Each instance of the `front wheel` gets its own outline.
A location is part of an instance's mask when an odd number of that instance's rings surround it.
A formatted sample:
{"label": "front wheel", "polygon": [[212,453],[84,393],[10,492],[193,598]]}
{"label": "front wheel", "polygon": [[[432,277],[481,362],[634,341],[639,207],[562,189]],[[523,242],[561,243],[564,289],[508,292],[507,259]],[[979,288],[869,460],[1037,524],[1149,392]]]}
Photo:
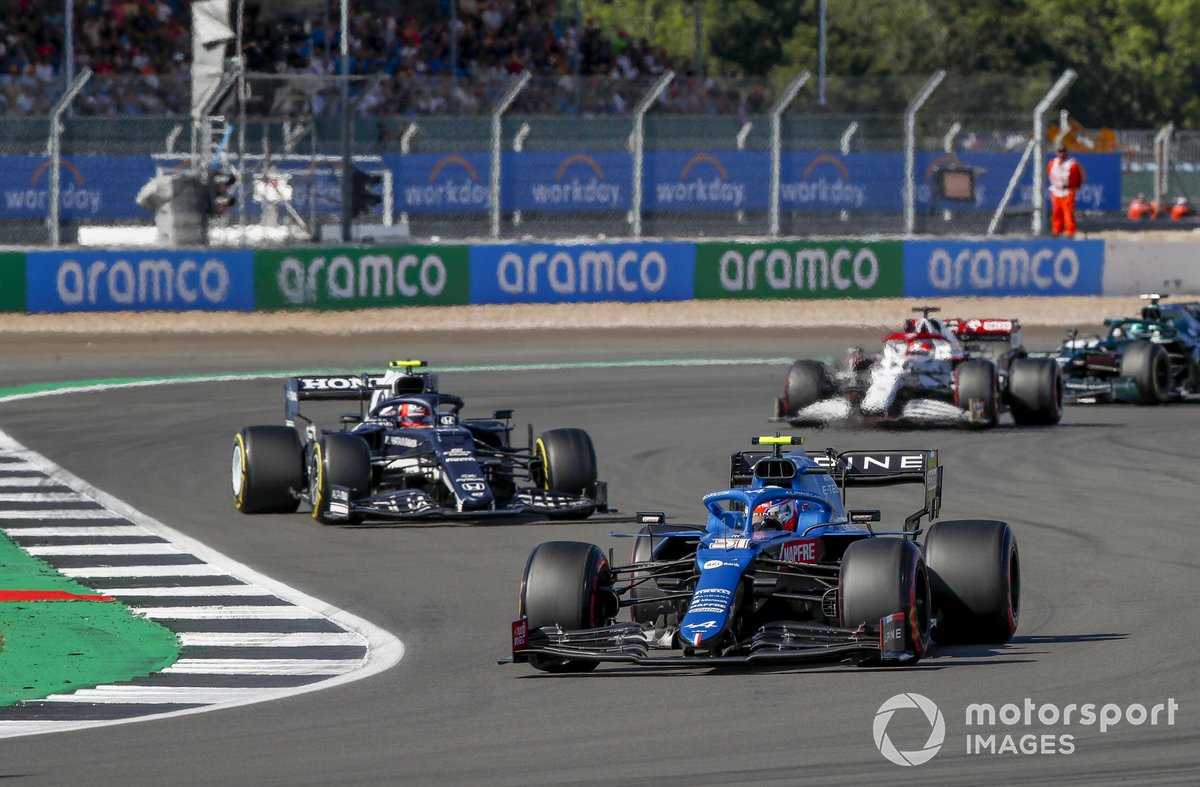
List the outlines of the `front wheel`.
{"label": "front wheel", "polygon": [[1009,404],[1015,422],[1019,425],[1052,425],[1060,422],[1063,411],[1062,371],[1053,358],[1021,358],[1012,359],[1009,374]]}
{"label": "front wheel", "polygon": [[976,426],[989,427],[996,425],[999,412],[998,379],[995,365],[987,359],[971,359],[962,362],[955,369],[954,380],[956,404],[970,415]]}
{"label": "front wheel", "polygon": [[350,432],[334,432],[323,435],[313,447],[310,458],[309,471],[309,482],[313,518],[325,524],[340,522],[361,522],[361,517],[351,515],[346,518],[331,518],[332,487],[336,486],[349,488],[349,502],[370,495],[371,465],[370,449],[362,438]]}
{"label": "front wheel", "polygon": [[1163,346],[1147,342],[1134,342],[1127,347],[1121,358],[1120,365],[1120,376],[1134,379],[1139,394],[1138,401],[1143,404],[1156,404],[1165,400],[1169,394],[1172,378],[1168,354]]}
{"label": "front wheel", "polygon": [[[551,541],[537,546],[530,555],[525,568],[518,604],[518,616],[527,618],[529,630],[556,625],[565,630],[591,629],[608,624],[615,618],[618,606],[617,596],[612,588],[612,576],[607,559],[599,547],[587,543],[567,541]],[[593,660],[570,659],[531,654],[529,663],[537,669],[548,672],[584,672],[593,670],[599,663]]]}
{"label": "front wheel", "polygon": [[912,656],[904,663],[913,664],[926,654],[930,641],[931,615],[928,577],[920,550],[912,540],[898,538],[870,537],[851,543],[843,556],[839,589],[839,601],[843,626],[849,628],[865,624],[868,630],[878,630],[882,618],[899,613],[903,614],[905,635],[904,649]]}
{"label": "front wheel", "polygon": [[[541,434],[534,445],[535,470],[533,480],[547,490],[572,495],[594,495],[598,475],[594,446],[587,432],[576,427],[550,430]],[[577,511],[546,515],[552,519],[584,519],[595,513],[595,507]]]}
{"label": "front wheel", "polygon": [[802,359],[794,362],[789,370],[783,398],[778,401],[777,410],[779,416],[795,419],[800,411],[829,396],[833,387],[825,364],[817,361]]}
{"label": "front wheel", "polygon": [[985,520],[940,521],[931,526],[925,535],[924,554],[930,577],[931,597],[937,621],[933,636],[938,643],[1001,644],[1009,641],[1017,628],[1020,610],[1020,561],[1015,538],[1009,525],[1001,521]]}
{"label": "front wheel", "polygon": [[299,505],[298,493],[303,486],[304,467],[302,448],[295,429],[287,426],[251,426],[243,429],[236,434],[233,441],[231,469],[232,489],[235,507],[244,514],[295,512]]}

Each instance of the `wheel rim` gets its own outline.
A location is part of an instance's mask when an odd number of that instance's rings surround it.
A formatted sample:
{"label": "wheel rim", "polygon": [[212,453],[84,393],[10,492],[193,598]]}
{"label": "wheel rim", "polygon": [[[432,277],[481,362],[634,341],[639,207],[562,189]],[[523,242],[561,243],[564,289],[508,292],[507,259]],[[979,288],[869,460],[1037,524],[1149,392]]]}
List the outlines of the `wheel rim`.
{"label": "wheel rim", "polygon": [[923,654],[930,627],[929,595],[927,573],[922,565],[916,573],[913,591],[914,596],[912,600],[911,613],[913,617],[912,623],[914,648],[919,655]]}
{"label": "wheel rim", "polygon": [[1008,571],[1008,620],[1010,631],[1015,632],[1019,620],[1020,606],[1020,573],[1019,554],[1015,546],[1011,547]]}
{"label": "wheel rim", "polygon": [[1155,367],[1155,385],[1156,387],[1155,394],[1160,396],[1163,391],[1170,387],[1170,376],[1169,365],[1164,357],[1160,355]]}
{"label": "wheel rim", "polygon": [[536,442],[536,456],[541,460],[541,467],[542,485],[547,490],[551,489],[550,481],[549,464],[546,449],[542,439],[538,438]]}
{"label": "wheel rim", "polygon": [[323,499],[323,460],[320,442],[313,446],[311,469],[310,470],[310,493],[312,500],[312,517],[318,520]]}
{"label": "wheel rim", "polygon": [[241,506],[245,484],[245,473],[246,467],[245,454],[240,435],[235,438],[235,444],[233,449],[231,465],[231,484],[236,505]]}

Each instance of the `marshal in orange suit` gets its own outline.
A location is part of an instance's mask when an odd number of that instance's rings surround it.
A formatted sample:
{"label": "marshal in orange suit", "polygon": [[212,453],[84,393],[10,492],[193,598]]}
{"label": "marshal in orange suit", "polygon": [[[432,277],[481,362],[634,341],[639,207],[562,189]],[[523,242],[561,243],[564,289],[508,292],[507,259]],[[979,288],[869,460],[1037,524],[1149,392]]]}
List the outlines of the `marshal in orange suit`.
{"label": "marshal in orange suit", "polygon": [[1072,236],[1076,233],[1075,208],[1075,196],[1078,189],[1082,186],[1084,179],[1083,169],[1074,158],[1069,157],[1065,146],[1060,144],[1057,149],[1057,156],[1049,163],[1047,171],[1052,207],[1052,234]]}

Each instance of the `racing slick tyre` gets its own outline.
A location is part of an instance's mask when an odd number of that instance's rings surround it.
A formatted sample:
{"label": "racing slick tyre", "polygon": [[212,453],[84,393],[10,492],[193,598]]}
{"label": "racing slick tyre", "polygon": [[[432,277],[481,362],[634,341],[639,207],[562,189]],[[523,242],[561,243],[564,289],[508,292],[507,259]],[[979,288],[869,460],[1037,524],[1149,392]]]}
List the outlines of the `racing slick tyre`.
{"label": "racing slick tyre", "polygon": [[947,520],[933,524],[925,534],[924,551],[936,624],[932,635],[938,643],[983,644],[1001,644],[1010,641],[1018,624],[1020,608],[1020,560],[1015,538],[1010,527],[1005,522],[988,520]]}
{"label": "racing slick tyre", "polygon": [[874,537],[852,542],[843,556],[839,589],[839,602],[843,626],[850,629],[864,623],[869,630],[878,630],[882,618],[898,613],[904,614],[905,643],[903,649],[912,656],[902,663],[914,664],[926,654],[930,643],[931,611],[928,575],[920,550],[913,541],[901,538]]}
{"label": "racing slick tyre", "polygon": [[1052,425],[1060,422],[1063,412],[1063,390],[1061,369],[1053,358],[1014,358],[1011,363],[1009,373],[1009,405],[1015,422],[1019,425]]}
{"label": "racing slick tyre", "polygon": [[1139,393],[1139,402],[1143,404],[1156,404],[1165,400],[1169,392],[1172,378],[1169,359],[1165,347],[1148,342],[1134,342],[1127,347],[1121,358],[1120,367],[1120,376],[1134,379]]}
{"label": "racing slick tyre", "polygon": [[973,424],[982,427],[991,427],[997,424],[999,411],[998,380],[995,364],[985,359],[970,359],[963,362],[956,367],[954,374],[954,385],[955,403],[970,414],[975,402],[981,402],[978,418]]}
{"label": "racing slick tyre", "polygon": [[[630,600],[651,599],[646,603],[636,603],[629,607],[633,622],[664,627],[676,624],[683,616],[686,605],[686,599],[662,599],[662,595],[667,592],[654,580],[645,580],[650,571],[636,571],[631,576],[629,596]],[[687,525],[651,524],[642,527],[634,543],[631,563],[636,564],[656,560],[674,560],[695,554],[697,545],[682,538],[660,538],[666,533],[690,533],[698,539],[704,532],[702,527]],[[670,619],[672,615],[676,616],[674,623]]]}
{"label": "racing slick tyre", "polygon": [[313,518],[322,523],[348,522],[353,523],[361,521],[361,517],[352,515],[348,518],[334,519],[330,517],[331,486],[349,487],[351,501],[370,495],[371,465],[370,450],[366,442],[356,434],[345,432],[326,433],[314,444],[309,461],[309,481]]}
{"label": "racing slick tyre", "polygon": [[[599,547],[587,543],[567,541],[553,541],[540,544],[531,553],[526,565],[519,598],[519,616],[527,618],[529,630],[556,625],[565,630],[588,629],[606,625],[612,621],[618,611],[618,599],[612,588],[612,576],[606,556]],[[531,654],[529,663],[537,669],[548,672],[584,672],[593,670],[599,662]]]}
{"label": "racing slick tyre", "polygon": [[295,428],[284,426],[253,426],[242,429],[234,436],[232,456],[232,488],[235,507],[244,514],[268,513],[293,513],[299,508],[298,491],[304,487],[304,467],[302,447]]}
{"label": "racing slick tyre", "polygon": [[788,374],[783,398],[777,402],[777,417],[795,418],[801,410],[829,396],[832,388],[826,367],[823,363],[812,360],[797,360],[792,365]]}
{"label": "racing slick tyre", "polygon": [[[594,446],[587,432],[576,427],[550,430],[541,434],[534,445],[534,458],[540,461],[540,469],[534,473],[534,482],[543,486],[546,490],[575,495],[594,495],[597,478],[597,470]],[[595,507],[558,514],[546,514],[550,519],[583,519],[593,515]]]}

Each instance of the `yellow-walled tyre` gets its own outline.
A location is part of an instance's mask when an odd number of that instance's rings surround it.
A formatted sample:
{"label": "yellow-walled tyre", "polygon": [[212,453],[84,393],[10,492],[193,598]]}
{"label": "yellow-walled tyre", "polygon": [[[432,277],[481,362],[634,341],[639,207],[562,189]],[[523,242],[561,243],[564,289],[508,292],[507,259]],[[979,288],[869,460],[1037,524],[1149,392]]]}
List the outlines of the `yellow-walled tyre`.
{"label": "yellow-walled tyre", "polygon": [[[351,502],[370,495],[371,455],[367,443],[358,435],[347,432],[334,432],[323,435],[314,446],[310,460],[309,477],[313,519],[323,523],[347,522],[329,518],[330,486],[341,486],[349,488]],[[361,517],[351,516],[349,522],[361,521]]]}
{"label": "yellow-walled tyre", "polygon": [[[594,495],[597,478],[597,470],[594,446],[586,431],[574,427],[545,431],[534,444],[535,471],[532,479],[546,490],[574,495]],[[595,508],[558,515],[552,513],[549,518],[581,519],[590,516]]]}
{"label": "yellow-walled tyre", "polygon": [[242,429],[233,439],[231,467],[231,481],[235,507],[244,514],[295,512],[300,504],[298,494],[304,485],[304,466],[302,449],[299,438],[294,428],[285,426],[255,426]]}

